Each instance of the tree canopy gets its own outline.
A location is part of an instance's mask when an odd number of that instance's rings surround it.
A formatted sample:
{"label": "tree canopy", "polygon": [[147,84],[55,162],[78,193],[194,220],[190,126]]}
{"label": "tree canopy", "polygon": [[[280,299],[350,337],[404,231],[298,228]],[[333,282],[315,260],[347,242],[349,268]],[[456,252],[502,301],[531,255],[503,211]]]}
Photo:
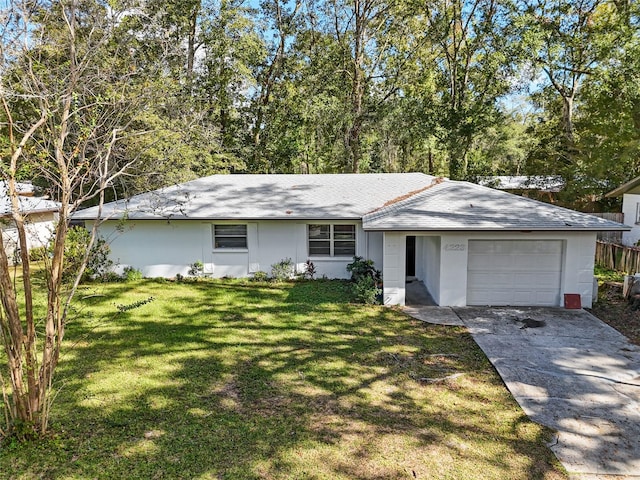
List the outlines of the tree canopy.
{"label": "tree canopy", "polygon": [[[128,112],[127,138],[114,154],[119,161],[136,158],[135,175],[120,180],[112,195],[122,195],[214,173],[369,172],[421,171],[470,181],[481,175],[510,174],[562,175],[571,184],[570,195],[598,194],[640,173],[637,158],[638,126],[638,2],[634,0],[437,0],[430,2],[386,0],[188,0],[132,0],[116,2],[78,1],[83,9],[104,8],[106,13],[120,11],[112,20],[128,39],[128,47],[116,46],[101,60],[129,69],[133,80],[129,98],[139,98],[135,90],[150,87],[161,93],[160,99],[140,110],[133,101]],[[51,60],[66,55],[55,42],[55,26],[43,17],[40,26]],[[49,75],[62,77],[65,61],[59,61]],[[516,102],[527,106],[523,111],[515,111]],[[17,116],[31,114],[26,106]]]}

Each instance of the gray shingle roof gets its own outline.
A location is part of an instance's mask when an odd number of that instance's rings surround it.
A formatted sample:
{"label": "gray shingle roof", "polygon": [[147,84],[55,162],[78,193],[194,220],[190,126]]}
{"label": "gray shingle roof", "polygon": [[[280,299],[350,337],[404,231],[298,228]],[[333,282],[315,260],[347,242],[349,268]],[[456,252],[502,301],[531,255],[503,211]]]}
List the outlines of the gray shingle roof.
{"label": "gray shingle roof", "polygon": [[[400,174],[254,175],[216,175],[135,196],[130,199],[108,203],[103,207],[102,218],[157,219],[243,220],[268,219],[363,220],[363,228],[370,230],[615,230],[629,230],[621,224],[474,184],[440,179],[419,173]],[[76,212],[73,219],[90,220],[97,217],[97,206]]]}
{"label": "gray shingle roof", "polygon": [[[189,182],[134,196],[127,201],[123,200],[104,204],[102,218],[122,218],[124,214],[131,219],[278,219],[359,219],[368,212],[383,205],[387,200],[400,197],[432,183],[435,177],[418,173],[402,174],[360,174],[290,175],[217,175],[202,178]],[[85,220],[97,218],[97,206],[76,212],[74,219]]]}
{"label": "gray shingle roof", "polygon": [[[39,197],[23,196],[21,195],[29,195],[33,194],[33,187],[31,184],[19,183],[16,186],[19,196],[20,211],[24,214],[28,214],[57,211],[60,209],[60,203]],[[8,191],[5,181],[0,182],[0,217],[5,217],[10,215],[11,211],[11,201],[8,195]]]}
{"label": "gray shingle roof", "polygon": [[363,217],[363,227],[367,230],[417,230],[450,231],[473,230],[487,231],[524,230],[572,230],[603,231],[630,230],[621,224],[523,197],[466,182],[444,181],[424,191],[404,200],[371,212]]}

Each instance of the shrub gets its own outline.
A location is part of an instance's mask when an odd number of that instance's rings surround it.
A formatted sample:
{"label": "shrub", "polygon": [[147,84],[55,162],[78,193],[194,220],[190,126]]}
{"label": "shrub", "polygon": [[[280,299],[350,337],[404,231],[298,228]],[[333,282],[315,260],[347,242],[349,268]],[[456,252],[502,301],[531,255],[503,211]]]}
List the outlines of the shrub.
{"label": "shrub", "polygon": [[45,259],[47,255],[47,247],[41,246],[37,246],[39,247],[34,247],[29,250],[29,259],[32,263],[33,262],[41,261]]}
{"label": "shrub", "polygon": [[122,276],[113,271],[107,271],[99,277],[99,281],[106,283],[114,283],[119,282],[123,280]]}
{"label": "shrub", "polygon": [[197,261],[192,264],[191,264],[189,269],[188,274],[195,277],[201,277],[204,271],[204,265],[202,261],[198,260]]}
{"label": "shrub", "polygon": [[308,259],[305,263],[305,270],[302,275],[303,277],[304,278],[312,280],[314,279],[317,272],[314,264],[312,261]]}
{"label": "shrub", "polygon": [[278,282],[289,280],[293,277],[294,273],[294,264],[291,258],[285,258],[279,262],[271,265],[271,275],[272,279]]}
{"label": "shrub", "polygon": [[355,282],[364,277],[371,277],[376,283],[381,281],[381,272],[374,267],[374,262],[371,260],[366,260],[362,257],[358,256],[353,256],[353,262],[347,265],[347,271],[351,273],[351,280]]}
{"label": "shrub", "polygon": [[251,280],[257,282],[265,282],[269,280],[269,277],[267,273],[263,271],[258,271],[252,274]]}
{"label": "shrub", "polygon": [[[68,281],[73,280],[78,272],[88,245],[90,238],[90,233],[85,227],[77,226],[69,229],[65,243],[63,275],[63,280]],[[110,248],[106,241],[102,238],[96,238],[90,252],[86,268],[83,275],[83,280],[94,278],[103,280],[113,266],[113,262],[109,258]],[[47,254],[52,254],[53,245],[48,248]]]}
{"label": "shrub", "polygon": [[129,266],[128,266],[124,268],[123,274],[123,278],[128,282],[138,281],[142,279],[143,275],[141,271],[133,267]]}
{"label": "shrub", "polygon": [[381,293],[381,289],[379,285],[381,281],[381,272],[375,268],[373,260],[365,260],[363,257],[353,256],[353,262],[347,265],[347,271],[351,273],[352,286],[352,290],[354,297],[357,302],[368,304],[374,304],[379,303],[378,298]]}
{"label": "shrub", "polygon": [[371,305],[379,303],[378,297],[381,293],[381,289],[377,285],[376,281],[371,276],[363,276],[354,282],[352,289],[355,301],[362,303]]}

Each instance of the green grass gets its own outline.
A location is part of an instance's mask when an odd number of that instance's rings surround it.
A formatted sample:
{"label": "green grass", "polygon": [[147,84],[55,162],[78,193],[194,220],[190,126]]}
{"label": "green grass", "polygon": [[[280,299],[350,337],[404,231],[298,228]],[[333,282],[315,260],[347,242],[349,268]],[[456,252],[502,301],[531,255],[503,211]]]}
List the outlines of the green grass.
{"label": "green grass", "polygon": [[[528,420],[464,328],[434,326],[411,319],[395,309],[350,305],[345,284],[334,280],[274,285],[236,282],[161,283],[147,280],[131,283],[86,286],[79,292],[74,321],[67,326],[67,351],[58,369],[56,398],[51,425],[54,434],[45,441],[26,444],[5,442],[0,451],[0,470],[2,478],[83,478],[314,479],[484,479],[567,478],[545,443],[551,433]],[[121,312],[152,297],[153,301]]]}
{"label": "green grass", "polygon": [[609,269],[601,266],[596,265],[594,271],[594,275],[598,280],[599,284],[609,281],[610,282],[623,282],[624,280],[625,273],[614,270]]}

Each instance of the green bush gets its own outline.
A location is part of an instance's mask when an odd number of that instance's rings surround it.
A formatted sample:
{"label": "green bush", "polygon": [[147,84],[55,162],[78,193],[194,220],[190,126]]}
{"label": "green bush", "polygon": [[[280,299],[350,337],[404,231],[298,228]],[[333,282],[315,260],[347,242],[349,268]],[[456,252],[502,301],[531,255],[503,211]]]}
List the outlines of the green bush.
{"label": "green bush", "polygon": [[351,273],[351,280],[355,282],[362,278],[367,277],[372,278],[376,282],[381,282],[381,272],[375,268],[373,260],[366,260],[362,257],[358,256],[353,256],[353,262],[347,265],[347,271]]}
{"label": "green bush", "polygon": [[106,283],[114,283],[121,282],[124,278],[116,273],[117,272],[112,271],[108,271],[104,273],[99,277],[99,281]]}
{"label": "green bush", "polygon": [[271,278],[275,281],[279,282],[289,280],[293,278],[294,272],[294,264],[291,258],[285,258],[279,262],[271,265]]}
{"label": "green bush", "polygon": [[265,282],[269,280],[269,277],[267,273],[263,271],[258,271],[252,274],[251,281],[260,282]]}
{"label": "green bush", "polygon": [[352,290],[355,301],[367,304],[374,304],[379,303],[378,298],[382,291],[379,286],[381,282],[381,272],[376,269],[372,260],[365,260],[363,257],[353,256],[353,262],[347,265],[347,271],[351,273],[352,286]]}
{"label": "green bush", "polygon": [[29,250],[29,259],[32,263],[33,262],[41,261],[45,259],[48,253],[47,252],[47,247],[41,246],[38,247],[34,247]]}
{"label": "green bush", "polygon": [[363,276],[354,282],[352,289],[355,301],[362,303],[371,305],[379,303],[379,299],[378,298],[381,293],[381,289],[377,285],[376,281],[371,276]]}
{"label": "green bush", "polygon": [[141,271],[133,267],[130,266],[126,266],[128,267],[125,267],[123,273],[123,277],[126,282],[132,282],[141,280],[143,277],[143,275]]}
{"label": "green bush", "polygon": [[202,261],[198,260],[197,261],[192,264],[191,264],[189,269],[188,274],[195,277],[201,277],[204,271],[204,265]]}
{"label": "green bush", "polygon": [[[64,264],[62,273],[64,281],[72,281],[78,273],[90,240],[90,233],[85,227],[77,226],[69,229],[65,243],[64,260]],[[113,263],[109,258],[110,248],[106,241],[102,238],[96,238],[95,242],[91,249],[86,268],[83,274],[83,280],[92,279],[104,280],[113,267]],[[52,245],[48,247],[48,254],[53,254],[53,247]]]}

